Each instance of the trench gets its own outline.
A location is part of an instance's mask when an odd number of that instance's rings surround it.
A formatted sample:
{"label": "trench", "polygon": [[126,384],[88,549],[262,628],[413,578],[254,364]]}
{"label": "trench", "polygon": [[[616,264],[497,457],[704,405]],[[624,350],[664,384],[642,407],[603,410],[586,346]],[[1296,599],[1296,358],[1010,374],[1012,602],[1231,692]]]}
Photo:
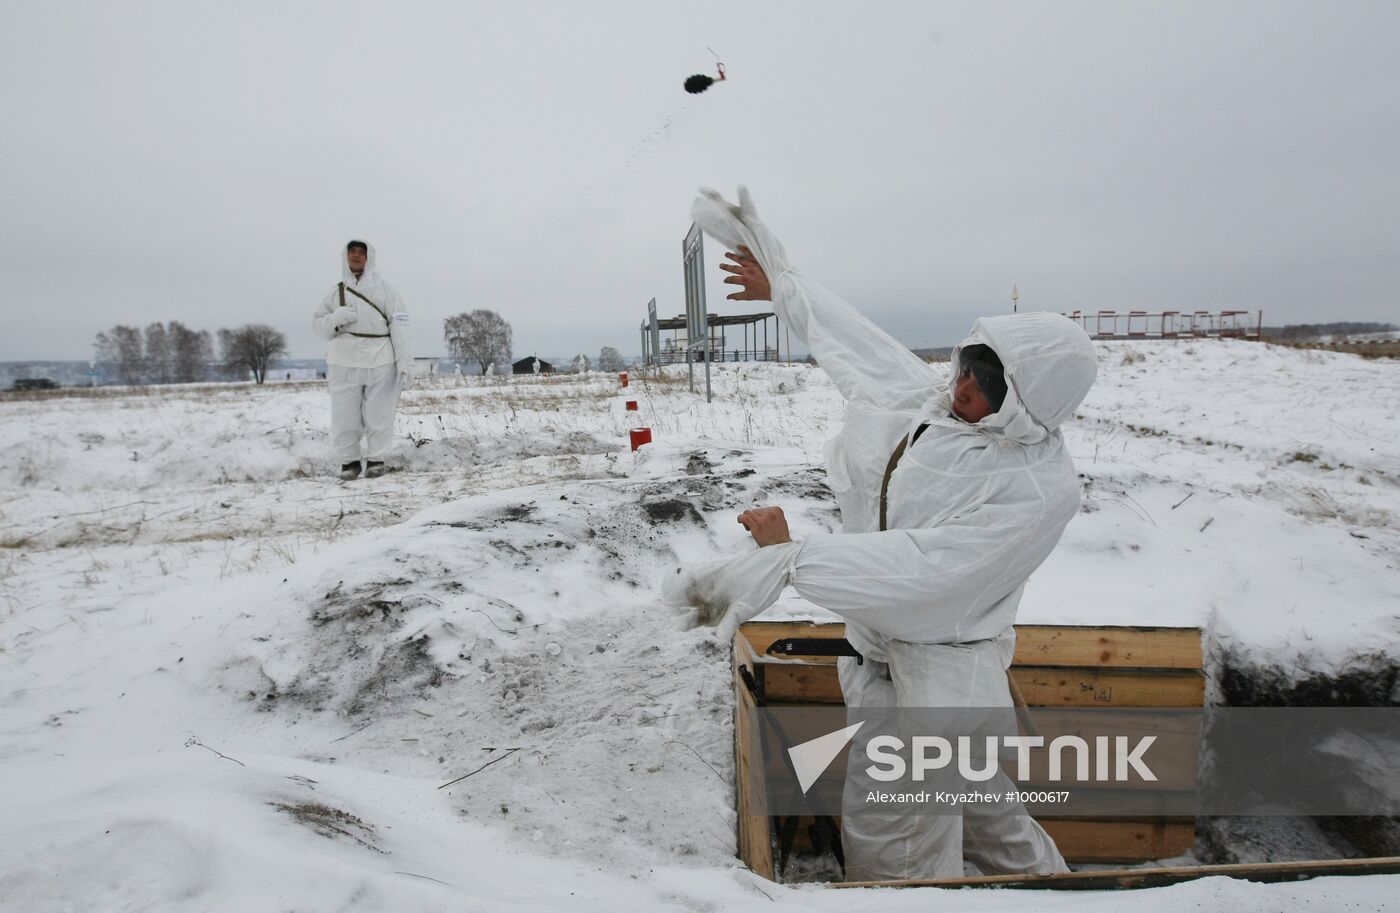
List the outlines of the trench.
{"label": "trench", "polygon": [[[1203,864],[1286,862],[1310,859],[1350,859],[1400,855],[1400,816],[1202,816],[1197,818],[1197,840],[1193,856]],[[1311,708],[1400,707],[1400,661],[1379,651],[1359,655],[1334,672],[1298,675],[1299,670],[1253,662],[1227,650],[1212,657],[1209,671],[1217,687],[1211,707],[1306,707]]]}
{"label": "trench", "polygon": [[[1400,816],[1368,815],[1303,816],[1227,816],[1202,814],[1195,818],[1195,843],[1185,856],[1134,864],[1112,863],[1075,863],[1070,866],[1077,871],[1182,865],[1266,864],[1323,860],[1350,860],[1400,856]],[[1379,649],[1355,655],[1335,670],[1324,672],[1266,662],[1207,643],[1206,671],[1210,684],[1206,707],[1207,726],[1214,708],[1400,708],[1400,661]],[[788,883],[819,883],[843,880],[831,850],[833,834],[822,834],[810,826],[798,852],[790,858],[781,880]],[[1337,778],[1345,780],[1347,772],[1339,769]],[[1337,757],[1335,764],[1348,763]]]}

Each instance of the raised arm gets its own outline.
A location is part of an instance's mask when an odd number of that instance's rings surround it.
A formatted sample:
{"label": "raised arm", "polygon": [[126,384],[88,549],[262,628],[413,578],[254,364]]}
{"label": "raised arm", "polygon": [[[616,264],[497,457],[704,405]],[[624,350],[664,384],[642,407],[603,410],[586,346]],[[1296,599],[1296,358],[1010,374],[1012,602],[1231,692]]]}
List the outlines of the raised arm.
{"label": "raised arm", "polygon": [[809,280],[791,267],[781,243],[758,217],[746,188],[739,188],[740,205],[727,204],[715,191],[703,191],[693,206],[692,217],[706,233],[732,248],[722,268],[733,274],[725,282],[742,286],[744,291],[729,295],[732,300],[767,300],[770,289],[775,312],[802,341],[846,398],[886,408],[913,408],[925,402],[944,377],[833,292]]}

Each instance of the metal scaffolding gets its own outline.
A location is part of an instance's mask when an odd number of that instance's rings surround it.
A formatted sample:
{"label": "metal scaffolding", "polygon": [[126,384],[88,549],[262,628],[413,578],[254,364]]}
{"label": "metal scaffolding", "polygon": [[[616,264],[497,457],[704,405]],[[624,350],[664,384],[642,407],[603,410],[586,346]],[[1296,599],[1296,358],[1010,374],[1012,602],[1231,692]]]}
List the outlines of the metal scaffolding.
{"label": "metal scaffolding", "polygon": [[1204,311],[1183,312],[1170,310],[1161,312],[1100,310],[1096,312],[1082,312],[1077,310],[1063,315],[1079,324],[1093,339],[1122,339],[1237,338],[1260,339],[1262,327],[1262,311],[1226,310],[1216,312]]}
{"label": "metal scaffolding", "polygon": [[[740,315],[707,315],[708,343],[702,340],[692,345],[688,333],[687,318],[683,315],[656,321],[657,331],[654,344],[649,320],[642,323],[643,362],[649,365],[684,363],[690,350],[696,360],[709,359],[716,362],[782,361],[778,319],[773,312]],[[731,340],[737,326],[739,340]]]}

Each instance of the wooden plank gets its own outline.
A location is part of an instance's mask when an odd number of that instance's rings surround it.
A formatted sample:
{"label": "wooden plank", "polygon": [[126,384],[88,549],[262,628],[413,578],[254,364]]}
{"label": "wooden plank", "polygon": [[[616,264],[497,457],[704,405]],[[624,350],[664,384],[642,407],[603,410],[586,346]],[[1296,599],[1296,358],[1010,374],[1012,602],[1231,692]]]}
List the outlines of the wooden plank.
{"label": "wooden plank", "polygon": [[753,712],[756,705],[752,694],[742,678],[741,669],[746,666],[751,669],[755,658],[744,643],[736,640],[733,671],[735,695],[735,757],[738,849],[740,858],[756,873],[771,880],[775,877],[769,816],[747,814],[749,809],[766,805],[758,791],[764,788],[762,776],[752,769],[760,750]]}
{"label": "wooden plank", "polygon": [[[1140,785],[1111,783],[1091,787],[1081,786],[1073,789],[1074,801],[1069,804],[1058,802],[1028,802],[1027,807],[1037,820],[1120,821],[1190,824],[1195,820],[1192,811],[1198,803],[1198,793],[1193,789],[1152,788],[1143,790]],[[821,789],[839,788],[845,777],[844,758],[836,760],[818,781]],[[766,758],[768,776],[776,780],[790,775],[790,768],[784,758],[772,756]],[[1026,783],[1018,787],[1029,793],[1050,792],[1056,790],[1056,784],[1041,785]],[[1131,807],[1133,814],[1123,813]]]}
{"label": "wooden plank", "polygon": [[[1013,667],[1012,674],[1030,707],[1200,707],[1204,705],[1205,683],[1203,675],[1194,672],[1133,670],[1096,670],[1068,667]],[[844,702],[834,664],[760,658],[765,699],[769,701],[840,705]]]}
{"label": "wooden plank", "polygon": [[[1111,713],[1085,712],[1075,708],[1062,712],[1045,708],[1038,717],[1039,734],[1048,742],[1060,736],[1078,736],[1091,749],[1087,760],[1092,774],[1097,770],[1097,737],[1107,737],[1105,754],[1110,775],[1116,775],[1121,737],[1126,739],[1125,747],[1135,747],[1140,739],[1150,736],[1155,738],[1145,757],[1158,780],[1143,782],[1130,768],[1128,780],[1099,782],[1097,787],[1121,792],[1126,789],[1194,791],[1197,787],[1203,719],[1199,712],[1115,711]],[[1016,777],[1017,763],[1008,761],[1002,765],[1007,774],[1024,789],[1048,789],[1065,788],[1049,777],[1050,752],[1047,746],[1029,750],[1029,777],[1021,781]],[[1073,779],[1079,758],[1073,748],[1060,751],[1062,767],[1060,784]]]}
{"label": "wooden plank", "polygon": [[[1029,779],[1016,782],[1017,762],[1004,760],[1001,767],[1016,789],[1030,793],[1072,791],[1073,801],[1069,803],[1050,801],[1027,803],[1034,817],[1049,817],[1062,820],[1098,820],[1109,817],[1115,820],[1158,821],[1172,815],[1179,823],[1190,823],[1198,803],[1196,757],[1198,753],[1193,742],[1189,747],[1183,742],[1180,750],[1191,763],[1158,763],[1153,768],[1160,778],[1157,782],[1145,783],[1139,779],[1110,780],[1084,785],[1049,780],[1047,774],[1048,763],[1043,752],[1032,752]],[[780,749],[772,747],[764,754],[765,774],[775,782],[791,775],[790,763]],[[847,757],[843,754],[834,760],[818,779],[822,789],[831,789],[845,780]],[[1123,814],[1129,807],[1134,811],[1131,815]]]}
{"label": "wooden plank", "polygon": [[1189,671],[1099,670],[1071,667],[1013,666],[1011,673],[1030,707],[1130,707],[1194,708],[1204,706],[1205,682],[1202,673]]}
{"label": "wooden plank", "polygon": [[[1127,790],[1193,792],[1198,788],[1198,769],[1199,741],[1183,741],[1170,746],[1154,744],[1151,749],[1155,756],[1150,767],[1159,780],[1146,783],[1129,770],[1129,779],[1121,781],[1111,779],[1093,783],[1093,788],[1121,793]],[[1049,791],[1073,788],[1065,784],[1074,782],[1075,770],[1071,751],[1065,752],[1059,781],[1049,779],[1049,753],[1037,748],[1030,753],[1029,777],[1024,780],[1017,780],[1018,764],[1014,761],[1003,761],[1002,769],[1020,790]],[[1110,757],[1109,775],[1116,773],[1116,757],[1113,753],[1114,745],[1110,744],[1108,753]],[[1095,773],[1091,759],[1091,776]],[[1076,793],[1085,787],[1074,787]]]}
{"label": "wooden plank", "polygon": [[1181,823],[1129,821],[1114,819],[1086,820],[1045,819],[1038,819],[1068,862],[1139,862],[1178,856],[1192,848],[1195,842],[1195,823]]}
{"label": "wooden plank", "polygon": [[1016,625],[1017,645],[1012,665],[1083,666],[1106,668],[1150,668],[1198,670],[1203,668],[1202,634],[1198,628]]}
{"label": "wooden plank", "polygon": [[772,662],[759,660],[763,686],[763,694],[766,701],[786,701],[810,704],[845,704],[835,664],[828,664],[786,661]]}
{"label": "wooden plank", "polygon": [[748,622],[740,627],[740,632],[748,642],[756,654],[763,655],[771,644],[778,639],[793,637],[827,637],[839,639],[845,637],[845,625],[838,623],[819,623],[807,621],[793,622]]}
{"label": "wooden plank", "polygon": [[[1202,634],[1198,628],[1134,626],[1084,626],[1016,625],[1017,643],[1013,664],[1108,668],[1150,668],[1196,670],[1203,669]],[[757,654],[763,655],[774,640],[788,637],[845,637],[845,626],[838,623],[790,622],[749,622],[740,629]]]}
{"label": "wooden plank", "polygon": [[[1139,863],[1183,854],[1194,845],[1194,820],[1177,818],[1102,818],[1048,819],[1037,817],[1037,821],[1055,838],[1058,848],[1067,861],[1078,863]],[[798,852],[812,852],[813,848],[807,829],[813,820],[811,816],[801,816],[793,849]],[[1173,852],[1158,854],[1163,847],[1181,847]],[[833,816],[839,828],[842,817]],[[778,819],[773,818],[775,829]]]}
{"label": "wooden plank", "polygon": [[1307,880],[1314,877],[1389,874],[1400,873],[1400,857],[1373,857],[1360,859],[1163,867],[1150,867],[1081,873],[1077,872],[1047,875],[999,875],[936,880],[914,880],[883,882],[847,882],[830,884],[836,888],[884,887],[936,887],[959,888],[995,887],[1076,890],[1133,889],[1165,886],[1206,877],[1222,876],[1257,882],[1282,882]]}

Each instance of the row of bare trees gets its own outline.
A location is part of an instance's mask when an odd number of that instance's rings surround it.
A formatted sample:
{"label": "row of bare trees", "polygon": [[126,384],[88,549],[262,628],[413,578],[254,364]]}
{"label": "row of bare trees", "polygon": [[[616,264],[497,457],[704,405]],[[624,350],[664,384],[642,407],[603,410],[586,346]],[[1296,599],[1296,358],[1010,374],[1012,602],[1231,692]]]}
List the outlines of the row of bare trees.
{"label": "row of bare trees", "polygon": [[250,376],[259,384],[264,383],[271,362],[287,352],[286,338],[281,332],[265,324],[250,324],[234,329],[217,330],[219,358],[214,358],[214,339],[208,331],[194,331],[176,320],[164,324],[152,323],[143,330],[133,326],[119,325],[97,334],[94,343],[96,361],[113,371],[121,382],[128,385],[195,382],[221,377],[238,379]]}
{"label": "row of bare trees", "polygon": [[[286,336],[269,325],[255,324],[216,331],[220,357],[215,361],[211,334],[207,331],[193,331],[178,321],[151,324],[143,331],[135,326],[119,325],[96,335],[94,346],[97,361],[113,370],[124,385],[195,382],[219,377],[245,378],[251,375],[258,384],[263,383],[272,362],[287,353]],[[444,338],[452,358],[459,362],[475,362],[483,376],[492,364],[507,365],[512,359],[512,329],[500,314],[492,310],[481,309],[449,317],[444,323]],[[596,368],[605,372],[622,369],[623,359],[615,348],[606,345],[600,352]]]}

